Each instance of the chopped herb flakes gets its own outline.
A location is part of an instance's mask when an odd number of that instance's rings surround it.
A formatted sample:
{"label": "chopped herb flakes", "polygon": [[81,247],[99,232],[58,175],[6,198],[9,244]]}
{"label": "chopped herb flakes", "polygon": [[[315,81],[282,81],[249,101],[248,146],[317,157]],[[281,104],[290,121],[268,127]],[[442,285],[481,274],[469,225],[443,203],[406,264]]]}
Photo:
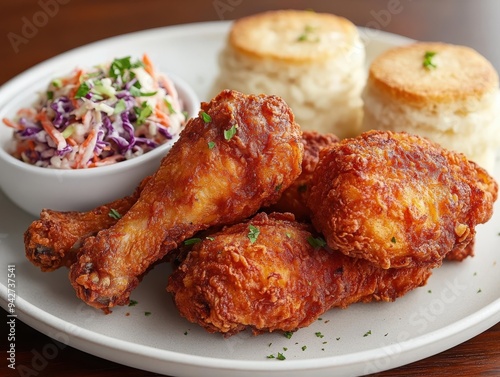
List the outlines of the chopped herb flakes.
{"label": "chopped herb flakes", "polygon": [[286,358],[282,353],[278,352],[277,359],[280,360],[285,360]]}
{"label": "chopped herb flakes", "polygon": [[305,351],[307,349],[307,345],[306,347],[305,345],[301,347],[302,351]]}
{"label": "chopped herb flakes", "polygon": [[189,239],[188,239],[184,241],[184,245],[189,246],[189,245],[193,245],[202,241],[200,238],[191,238]]}
{"label": "chopped herb flakes", "polygon": [[209,142],[208,143],[208,147],[210,150],[214,148],[216,144],[214,143],[216,142],[211,141]]}
{"label": "chopped herb flakes", "polygon": [[120,213],[115,209],[110,209],[109,214],[108,212],[108,216],[116,220],[120,219],[122,217]]}
{"label": "chopped herb flakes", "polygon": [[293,332],[292,331],[288,331],[284,333],[284,336],[288,339],[289,339],[293,336]]}
{"label": "chopped herb flakes", "polygon": [[429,70],[437,68],[437,67],[435,63],[433,60],[434,57],[437,53],[433,51],[426,51],[424,55],[424,59],[422,64],[425,69]]}
{"label": "chopped herb flakes", "polygon": [[323,338],[324,336],[321,332],[317,332],[316,331],[315,336],[319,338]]}
{"label": "chopped herb flakes", "polygon": [[306,25],[303,32],[297,37],[297,42],[307,42],[305,41],[312,42],[318,42],[320,38],[319,37],[319,36],[314,34],[315,29],[314,27],[310,25]]}
{"label": "chopped herb flakes", "polygon": [[200,115],[202,119],[205,123],[208,123],[212,121],[212,119],[210,115],[203,111],[199,113],[201,114]]}
{"label": "chopped herb flakes", "polygon": [[139,107],[135,107],[134,109],[136,113],[137,117],[137,122],[136,120],[137,125],[139,125],[143,124],[148,117],[153,113],[153,108],[147,102],[143,102],[140,108]]}
{"label": "chopped herb flakes", "polygon": [[224,138],[227,140],[229,140],[236,134],[238,125],[233,125],[230,129],[226,130],[224,130]]}
{"label": "chopped herb flakes", "polygon": [[249,227],[249,231],[247,236],[252,244],[255,243],[260,233],[260,230],[256,227],[250,224]]}
{"label": "chopped herb flakes", "polygon": [[152,313],[148,311],[147,311],[143,314],[146,316],[150,316]]}
{"label": "chopped herb flakes", "polygon": [[317,237],[309,236],[307,239],[308,242],[312,247],[317,248],[323,247],[326,246],[326,241],[321,237]]}
{"label": "chopped herb flakes", "polygon": [[395,237],[393,236],[391,239],[391,243],[395,243],[394,244],[397,242]]}
{"label": "chopped herb flakes", "polygon": [[367,331],[363,336],[364,337],[366,337],[372,334],[371,330]]}
{"label": "chopped herb flakes", "polygon": [[128,306],[130,307],[135,306],[139,303],[138,302],[134,300],[130,300]]}
{"label": "chopped herb flakes", "polygon": [[79,99],[85,97],[90,91],[90,87],[87,82],[83,82],[78,89],[74,97],[75,99]]}
{"label": "chopped herb flakes", "polygon": [[480,289],[478,289],[477,293],[481,293],[483,291]]}

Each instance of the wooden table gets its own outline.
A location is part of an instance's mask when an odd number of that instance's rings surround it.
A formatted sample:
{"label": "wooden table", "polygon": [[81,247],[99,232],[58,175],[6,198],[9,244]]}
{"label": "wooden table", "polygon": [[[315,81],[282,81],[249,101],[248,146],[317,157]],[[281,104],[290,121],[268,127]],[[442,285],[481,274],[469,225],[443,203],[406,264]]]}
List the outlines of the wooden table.
{"label": "wooden table", "polygon": [[[360,26],[378,26],[416,38],[426,34],[419,34],[418,20],[412,20],[407,9],[418,5],[400,1],[401,12],[386,13],[387,1],[370,1],[370,8],[366,0],[336,1],[294,1],[220,0],[211,1],[191,0],[180,2],[161,0],[147,0],[141,1],[123,0],[86,1],[82,0],[18,0],[14,1],[2,1],[0,8],[1,51],[0,84],[39,62],[75,47],[111,36],[155,27],[192,22],[233,19],[265,10],[282,8],[313,9],[317,11],[327,11],[347,17]],[[500,323],[470,340],[445,352],[409,365],[378,374],[378,376],[461,376],[500,375]],[[116,375],[142,377],[158,375],[153,373],[137,370],[98,358],[66,346],[38,372],[32,376],[108,377]],[[16,329],[17,347],[17,365],[32,365],[34,354],[53,342],[50,338],[19,322]],[[18,376],[20,373],[11,373],[2,362],[0,374]],[[438,30],[431,25],[423,31]],[[412,12],[418,12],[417,8],[412,8]]]}

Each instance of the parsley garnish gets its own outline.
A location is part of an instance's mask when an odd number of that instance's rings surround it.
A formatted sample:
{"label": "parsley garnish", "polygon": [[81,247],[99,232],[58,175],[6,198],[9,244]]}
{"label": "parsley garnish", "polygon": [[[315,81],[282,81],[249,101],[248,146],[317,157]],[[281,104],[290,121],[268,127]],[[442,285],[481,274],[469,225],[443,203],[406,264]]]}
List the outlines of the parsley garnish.
{"label": "parsley garnish", "polygon": [[260,230],[256,227],[250,224],[249,227],[249,231],[247,236],[252,244],[255,243],[260,233]]}
{"label": "parsley garnish", "polygon": [[395,244],[397,242],[395,237],[393,236],[390,241]]}
{"label": "parsley garnish", "polygon": [[363,337],[367,337],[367,336],[372,334],[371,330],[367,331],[363,336]]}
{"label": "parsley garnish", "polygon": [[285,360],[286,358],[282,353],[278,352],[277,359],[280,360]]}
{"label": "parsley garnish", "polygon": [[303,33],[300,34],[297,39],[298,42],[303,42],[307,41],[312,42],[318,42],[320,37],[316,35],[313,39],[313,33],[315,29],[314,27],[310,25],[305,25]]}
{"label": "parsley garnish", "polygon": [[216,142],[211,141],[209,142],[208,143],[208,147],[210,150],[214,148],[216,144],[214,143]]}
{"label": "parsley garnish", "polygon": [[312,247],[317,248],[323,247],[326,246],[326,241],[321,237],[317,237],[309,236],[307,239],[308,242]]}
{"label": "parsley garnish", "polygon": [[84,97],[89,93],[91,88],[87,82],[83,82],[78,89],[76,93],[74,98],[77,99],[83,98]]}
{"label": "parsley garnish", "polygon": [[212,119],[210,115],[203,111],[199,113],[201,114],[200,115],[202,119],[205,123],[208,123],[212,121]]}
{"label": "parsley garnish", "polygon": [[275,358],[274,354],[269,354],[271,355],[266,356],[266,358],[271,359]]}
{"label": "parsley garnish", "polygon": [[142,62],[138,61],[134,63],[131,62],[131,58],[132,57],[128,56],[126,57],[114,59],[110,66],[109,75],[111,78],[115,78],[122,77],[122,79],[126,71],[131,69],[132,68],[142,67]]}
{"label": "parsley garnish", "polygon": [[288,331],[284,333],[284,336],[288,339],[289,339],[293,336],[293,332],[292,331]]}
{"label": "parsley garnish", "polygon": [[229,140],[236,134],[237,130],[237,125],[233,125],[230,129],[226,130],[224,130],[224,138],[227,140]]}
{"label": "parsley garnish", "polygon": [[424,55],[424,59],[422,64],[424,68],[428,70],[437,68],[436,64],[432,61],[433,58],[437,53],[433,51],[426,51]]}
{"label": "parsley garnish", "polygon": [[315,336],[319,338],[323,338],[324,336],[321,332],[317,332],[316,331]]}
{"label": "parsley garnish", "polygon": [[138,302],[134,300],[130,300],[128,306],[130,307],[135,306],[139,303]]}
{"label": "parsley garnish", "polygon": [[130,86],[130,94],[135,97],[144,97],[153,96],[158,92],[143,92],[138,88],[136,86],[132,86],[131,88]]}
{"label": "parsley garnish", "polygon": [[108,214],[108,216],[116,220],[118,220],[122,217],[120,213],[115,209],[111,208]]}
{"label": "parsley garnish", "polygon": [[173,106],[170,101],[165,98],[164,101],[164,102],[168,109],[170,114],[172,114],[176,113],[175,108],[174,110]]}
{"label": "parsley garnish", "polygon": [[137,125],[139,125],[143,124],[148,117],[153,113],[153,109],[152,108],[147,102],[143,102],[140,109],[136,107],[135,109],[137,116],[137,122],[136,120]]}
{"label": "parsley garnish", "polygon": [[305,345],[301,347],[302,351],[305,351],[307,348],[307,346]]}
{"label": "parsley garnish", "polygon": [[146,315],[144,316],[150,316],[152,313],[148,311],[147,310],[144,314]]}
{"label": "parsley garnish", "polygon": [[184,245],[186,245],[187,246],[196,244],[202,241],[200,238],[191,238],[189,239],[188,239],[184,241]]}

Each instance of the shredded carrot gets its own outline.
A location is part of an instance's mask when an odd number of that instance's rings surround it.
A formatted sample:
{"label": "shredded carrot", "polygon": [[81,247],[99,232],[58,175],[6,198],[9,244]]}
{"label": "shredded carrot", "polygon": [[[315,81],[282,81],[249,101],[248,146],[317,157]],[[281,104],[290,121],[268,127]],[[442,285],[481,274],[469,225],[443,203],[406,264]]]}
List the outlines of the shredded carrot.
{"label": "shredded carrot", "polygon": [[28,117],[33,118],[36,116],[36,110],[32,108],[22,108],[16,112],[20,116],[24,116]]}
{"label": "shredded carrot", "polygon": [[73,139],[74,138],[69,137],[66,140],[70,146],[75,146],[79,144]]}
{"label": "shredded carrot", "polygon": [[148,74],[149,74],[153,77],[155,77],[155,71],[152,62],[147,54],[144,54],[142,58],[143,64],[144,64],[144,68]]}
{"label": "shredded carrot", "polygon": [[90,148],[94,149],[93,148],[92,142],[97,135],[96,129],[92,129],[85,140],[84,141],[80,146],[77,157],[76,156],[75,166],[78,167],[84,167],[86,162],[84,159],[87,155],[89,160],[91,158],[90,149]]}
{"label": "shredded carrot", "polygon": [[114,155],[101,159],[99,160],[101,161],[94,162],[89,165],[89,167],[94,167],[107,165],[112,164],[118,161],[119,160],[123,159],[123,156],[119,155]]}
{"label": "shredded carrot", "polygon": [[170,120],[170,119],[167,114],[160,109],[160,105],[161,104],[157,103],[155,109],[155,115],[158,119],[161,124],[167,127],[169,127],[171,123]]}
{"label": "shredded carrot", "polygon": [[45,110],[41,110],[43,111],[39,112],[36,118],[41,122],[42,126],[49,136],[55,143],[58,149],[62,149],[66,147],[67,143],[65,139],[61,133],[57,130],[53,124],[48,118]]}
{"label": "shredded carrot", "polygon": [[23,126],[19,124],[14,122],[7,118],[3,118],[2,121],[5,125],[12,128],[16,130],[23,130],[24,128]]}
{"label": "shredded carrot", "polygon": [[75,99],[75,96],[77,91],[80,86],[80,79],[83,74],[83,70],[82,69],[78,69],[75,74],[69,81],[66,85],[73,85],[73,87],[70,91],[69,93],[69,97],[74,107],[77,107],[78,103],[77,99]]}

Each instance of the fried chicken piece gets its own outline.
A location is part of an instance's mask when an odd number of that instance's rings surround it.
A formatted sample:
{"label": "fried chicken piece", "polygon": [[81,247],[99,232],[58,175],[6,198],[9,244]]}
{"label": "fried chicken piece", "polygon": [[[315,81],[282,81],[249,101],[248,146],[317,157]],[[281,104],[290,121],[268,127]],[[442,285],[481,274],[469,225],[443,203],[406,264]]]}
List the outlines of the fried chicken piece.
{"label": "fried chicken piece", "polygon": [[446,150],[424,138],[404,133],[369,131],[353,139],[347,139],[323,151],[312,180],[312,185],[307,204],[313,213],[312,221],[317,230],[324,235],[329,246],[350,256],[366,259],[383,268],[439,265],[450,251],[463,252],[474,238],[476,225],[486,222],[491,217],[498,190],[496,182],[481,168],[466,159],[464,155]]}
{"label": "fried chicken piece", "polygon": [[108,312],[111,307],[128,303],[130,292],[136,287],[147,268],[184,240],[199,231],[213,226],[235,223],[254,214],[260,207],[275,202],[281,194],[300,174],[303,151],[300,128],[294,121],[293,113],[283,100],[275,96],[247,96],[237,92],[228,90],[222,92],[209,103],[202,103],[199,117],[191,119],[170,151],[162,161],[160,167],[143,189],[138,200],[116,224],[92,237],[87,238],[78,255],[78,261],[70,267],[70,280],[80,298],[88,304]]}
{"label": "fried chicken piece", "polygon": [[348,257],[339,252],[328,250],[320,246],[320,240],[309,225],[296,222],[292,214],[270,214],[260,213],[247,222],[228,227],[195,245],[179,268],[169,277],[167,291],[172,293],[174,302],[180,312],[186,319],[203,327],[209,332],[219,332],[229,336],[250,327],[255,334],[279,330],[292,331],[307,326],[332,307],[344,308],[356,302],[392,301],[417,287],[424,285],[432,271],[428,268],[382,269],[365,260]]}
{"label": "fried chicken piece", "polygon": [[309,221],[311,215],[310,210],[306,204],[309,187],[313,172],[318,164],[320,151],[325,148],[339,142],[339,138],[333,134],[323,134],[313,131],[304,131],[302,137],[302,142],[304,146],[304,157],[302,163],[302,173],[294,182],[291,186],[286,189],[277,203],[265,210],[268,212],[289,212],[294,214],[296,219],[300,221]]}
{"label": "fried chicken piece", "polygon": [[86,238],[95,235],[98,231],[108,228],[116,223],[118,219],[110,215],[112,210],[121,215],[125,214],[137,200],[142,189],[150,178],[146,177],[140,184],[132,195],[108,203],[86,212],[69,211],[65,212],[43,209],[38,220],[33,221],[24,234],[25,253],[28,260],[43,271],[52,271],[62,267],[70,267],[76,260],[78,251]]}

